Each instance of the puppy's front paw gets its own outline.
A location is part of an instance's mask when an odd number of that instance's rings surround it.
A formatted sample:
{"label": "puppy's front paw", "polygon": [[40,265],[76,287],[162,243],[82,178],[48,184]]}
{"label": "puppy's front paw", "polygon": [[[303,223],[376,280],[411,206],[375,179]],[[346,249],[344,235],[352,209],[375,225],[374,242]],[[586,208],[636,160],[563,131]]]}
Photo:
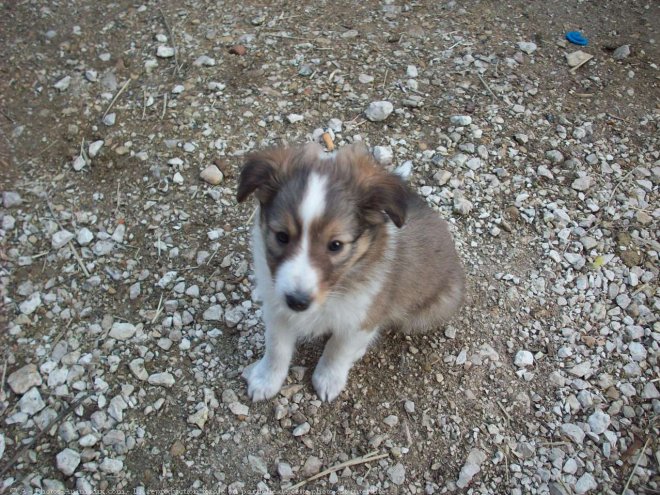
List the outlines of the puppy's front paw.
{"label": "puppy's front paw", "polygon": [[312,378],[313,385],[319,398],[323,401],[331,402],[339,395],[346,386],[348,374],[348,370],[344,370],[328,366],[321,362],[317,365]]}
{"label": "puppy's front paw", "polygon": [[286,370],[282,372],[278,370],[273,370],[263,358],[249,369],[244,370],[243,377],[247,380],[248,386],[248,395],[253,401],[257,401],[269,399],[277,394],[281,388],[286,376]]}

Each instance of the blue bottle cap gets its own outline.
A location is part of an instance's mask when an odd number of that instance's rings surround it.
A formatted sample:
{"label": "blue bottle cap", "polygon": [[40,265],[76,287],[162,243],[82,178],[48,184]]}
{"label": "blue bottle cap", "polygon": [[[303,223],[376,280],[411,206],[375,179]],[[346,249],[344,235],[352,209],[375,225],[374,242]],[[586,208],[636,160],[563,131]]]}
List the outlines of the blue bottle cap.
{"label": "blue bottle cap", "polygon": [[572,32],[567,32],[565,38],[570,42],[577,45],[581,46],[585,46],[588,44],[588,40],[578,31],[570,31]]}

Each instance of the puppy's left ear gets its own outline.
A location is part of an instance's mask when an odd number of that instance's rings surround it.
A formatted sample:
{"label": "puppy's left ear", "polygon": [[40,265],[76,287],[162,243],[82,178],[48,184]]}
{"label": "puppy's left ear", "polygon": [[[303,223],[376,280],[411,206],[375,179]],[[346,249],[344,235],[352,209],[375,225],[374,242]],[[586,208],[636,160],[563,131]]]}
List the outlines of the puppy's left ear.
{"label": "puppy's left ear", "polygon": [[279,175],[279,170],[285,158],[283,150],[272,150],[259,153],[254,153],[248,156],[247,160],[242,169],[238,183],[238,188],[236,197],[239,203],[245,201],[250,194],[254,193],[258,200],[263,204],[267,204],[276,194],[280,184]]}
{"label": "puppy's left ear", "polygon": [[407,213],[409,192],[405,183],[400,176],[393,174],[383,172],[370,177],[365,185],[364,194],[360,206],[367,214],[367,220],[376,220],[383,210],[387,215],[398,228],[402,227],[405,222]]}

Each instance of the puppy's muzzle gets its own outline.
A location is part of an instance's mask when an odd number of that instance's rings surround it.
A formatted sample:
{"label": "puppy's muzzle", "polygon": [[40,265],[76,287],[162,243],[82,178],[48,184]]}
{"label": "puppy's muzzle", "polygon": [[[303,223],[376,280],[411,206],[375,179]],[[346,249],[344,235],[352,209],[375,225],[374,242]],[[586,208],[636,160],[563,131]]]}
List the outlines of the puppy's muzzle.
{"label": "puppy's muzzle", "polygon": [[300,312],[304,311],[309,308],[313,300],[311,296],[307,294],[302,292],[296,291],[285,296],[286,302],[289,308],[294,311]]}

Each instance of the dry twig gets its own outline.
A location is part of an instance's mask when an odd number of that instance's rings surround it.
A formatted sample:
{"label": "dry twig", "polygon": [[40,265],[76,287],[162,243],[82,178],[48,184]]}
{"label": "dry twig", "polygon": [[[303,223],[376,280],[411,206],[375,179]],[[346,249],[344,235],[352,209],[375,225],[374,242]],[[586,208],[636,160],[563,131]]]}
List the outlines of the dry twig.
{"label": "dry twig", "polygon": [[119,97],[125,90],[130,83],[132,79],[128,78],[124,84],[122,86],[110,103],[108,107],[104,113],[102,117],[102,120],[107,115]]}
{"label": "dry twig", "polygon": [[639,465],[642,457],[650,441],[650,437],[648,437],[644,444],[644,445],[638,455],[638,457],[634,467],[620,495],[625,495],[626,492]]}

